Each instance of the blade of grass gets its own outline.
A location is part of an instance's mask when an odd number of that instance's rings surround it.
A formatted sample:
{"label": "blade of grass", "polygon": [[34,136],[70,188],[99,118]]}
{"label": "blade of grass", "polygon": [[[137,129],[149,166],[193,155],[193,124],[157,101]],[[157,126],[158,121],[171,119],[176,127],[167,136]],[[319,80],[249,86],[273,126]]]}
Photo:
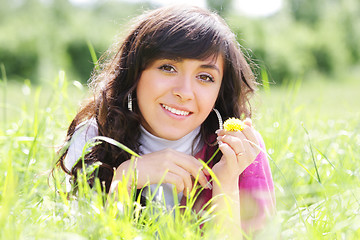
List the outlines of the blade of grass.
{"label": "blade of grass", "polygon": [[138,157],[142,157],[136,153],[129,148],[124,145],[121,143],[111,138],[103,136],[97,136],[92,138],[94,140],[98,140],[103,141],[118,147],[129,153],[134,156]]}
{"label": "blade of grass", "polygon": [[337,170],[335,166],[333,164],[324,153],[320,151],[317,147],[314,146],[314,147],[319,154],[326,160],[327,160],[328,163],[336,170]]}
{"label": "blade of grass", "polygon": [[299,165],[313,178],[317,181],[316,177],[301,163],[295,159],[293,160]]}
{"label": "blade of grass", "polygon": [[3,89],[3,100],[2,98],[3,104],[3,127],[4,133],[6,132],[7,122],[7,113],[6,109],[7,103],[7,79],[5,67],[3,63],[2,62],[0,66],[2,75]]}
{"label": "blade of grass", "polygon": [[306,128],[304,124],[305,123],[301,123],[301,125],[303,128],[307,136],[308,140],[308,141],[310,148],[311,155],[313,162],[316,172],[317,177],[317,181],[321,184],[321,181],[318,169],[314,155],[314,154],[311,141],[309,133]]}
{"label": "blade of grass", "polygon": [[101,70],[100,69],[97,56],[94,48],[90,41],[87,41],[87,43],[91,56],[94,66],[96,70],[97,71]]}
{"label": "blade of grass", "polygon": [[270,91],[269,78],[266,70],[265,69],[261,69],[261,71],[262,85],[264,90],[267,95],[270,95]]}

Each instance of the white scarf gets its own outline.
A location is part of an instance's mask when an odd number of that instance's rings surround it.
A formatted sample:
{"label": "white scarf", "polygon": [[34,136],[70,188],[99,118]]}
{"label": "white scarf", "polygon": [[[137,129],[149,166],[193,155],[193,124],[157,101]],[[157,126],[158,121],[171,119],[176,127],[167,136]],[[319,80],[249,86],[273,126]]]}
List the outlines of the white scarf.
{"label": "white scarf", "polygon": [[141,154],[146,154],[163,150],[169,148],[189,155],[193,155],[195,153],[200,150],[201,146],[200,145],[200,138],[196,139],[194,146],[194,152],[193,151],[193,144],[196,137],[200,131],[200,126],[194,130],[183,137],[177,140],[169,140],[157,137],[149,132],[142,126],[140,126],[141,131],[141,135],[139,140],[140,146],[140,150],[139,148]]}

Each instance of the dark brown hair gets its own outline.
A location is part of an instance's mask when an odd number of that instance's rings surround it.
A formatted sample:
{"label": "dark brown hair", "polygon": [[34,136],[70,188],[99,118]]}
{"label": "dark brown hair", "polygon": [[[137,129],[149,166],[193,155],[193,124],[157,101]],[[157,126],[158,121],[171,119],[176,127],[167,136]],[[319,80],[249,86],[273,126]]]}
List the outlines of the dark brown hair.
{"label": "dark brown hair", "polygon": [[[136,88],[142,72],[148,64],[157,59],[164,58],[175,59],[173,58],[203,59],[221,54],[224,60],[224,73],[221,87],[215,106],[224,118],[245,116],[250,117],[251,112],[249,102],[250,95],[254,92],[255,84],[255,79],[250,67],[243,55],[234,35],[221,17],[207,10],[196,7],[182,7],[178,6],[157,9],[144,14],[137,18],[136,22],[125,39],[115,44],[102,59],[100,70],[94,72],[90,84],[93,91],[93,99],[81,108],[68,128],[67,141],[70,141],[76,128],[81,122],[94,118],[98,126],[98,134],[117,140],[138,153],[139,148],[140,124],[140,112],[136,103]],[[86,165],[96,162],[102,162],[94,176],[99,178],[101,183],[104,183],[105,191],[108,192],[112,179],[114,169],[131,157],[128,153],[110,144],[104,142],[92,148],[91,152],[85,156]],[[200,136],[205,143],[218,127],[218,122],[215,114],[211,113],[201,126]],[[65,152],[59,160],[58,165],[75,179],[77,172],[81,167],[81,163],[76,164],[71,170],[66,168],[64,164]],[[132,93],[133,101],[133,111],[129,111],[127,107],[127,95]]]}

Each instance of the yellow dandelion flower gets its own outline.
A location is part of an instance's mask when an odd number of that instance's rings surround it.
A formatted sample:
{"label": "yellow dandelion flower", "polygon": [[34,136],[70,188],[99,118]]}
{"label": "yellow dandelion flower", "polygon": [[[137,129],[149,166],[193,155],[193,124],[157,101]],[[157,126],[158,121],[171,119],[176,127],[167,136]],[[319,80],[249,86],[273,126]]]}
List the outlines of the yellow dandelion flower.
{"label": "yellow dandelion flower", "polygon": [[245,128],[245,124],[240,119],[236,118],[229,118],[224,122],[223,126],[226,131],[241,131]]}

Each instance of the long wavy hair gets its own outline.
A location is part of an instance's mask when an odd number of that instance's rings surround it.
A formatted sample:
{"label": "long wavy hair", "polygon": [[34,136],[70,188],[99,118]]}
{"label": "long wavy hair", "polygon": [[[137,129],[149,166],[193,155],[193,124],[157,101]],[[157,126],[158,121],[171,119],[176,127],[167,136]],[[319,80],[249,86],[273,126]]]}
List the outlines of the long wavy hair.
{"label": "long wavy hair", "polygon": [[[220,90],[214,107],[218,110],[224,119],[231,117],[251,117],[251,108],[249,102],[250,97],[255,90],[256,81],[250,66],[246,60],[234,35],[223,19],[216,14],[204,9],[196,7],[181,7],[177,6],[160,8],[146,13],[135,19],[135,23],[125,38],[115,43],[100,60],[100,69],[93,72],[89,86],[93,91],[93,97],[79,111],[69,126],[66,141],[70,141],[77,127],[80,123],[90,119],[95,119],[98,127],[98,135],[108,137],[120,142],[136,152],[139,152],[140,122],[141,113],[138,108],[135,93],[142,71],[155,60],[163,58],[175,59],[204,59],[208,57],[222,55],[224,60],[224,73]],[[100,162],[100,166],[89,183],[94,184],[94,179],[98,177],[103,186],[105,191],[108,192],[113,177],[114,169],[131,157],[128,153],[119,148],[108,143],[104,142],[92,148],[85,158],[85,164]],[[215,113],[210,113],[206,120],[201,124],[200,137],[206,145],[210,137],[218,127],[218,121]],[[76,181],[77,173],[81,168],[81,162],[77,164],[71,169],[66,168],[64,162],[67,151],[58,160],[58,165]],[[127,97],[130,93],[133,98],[133,111],[129,111],[127,107]]]}

